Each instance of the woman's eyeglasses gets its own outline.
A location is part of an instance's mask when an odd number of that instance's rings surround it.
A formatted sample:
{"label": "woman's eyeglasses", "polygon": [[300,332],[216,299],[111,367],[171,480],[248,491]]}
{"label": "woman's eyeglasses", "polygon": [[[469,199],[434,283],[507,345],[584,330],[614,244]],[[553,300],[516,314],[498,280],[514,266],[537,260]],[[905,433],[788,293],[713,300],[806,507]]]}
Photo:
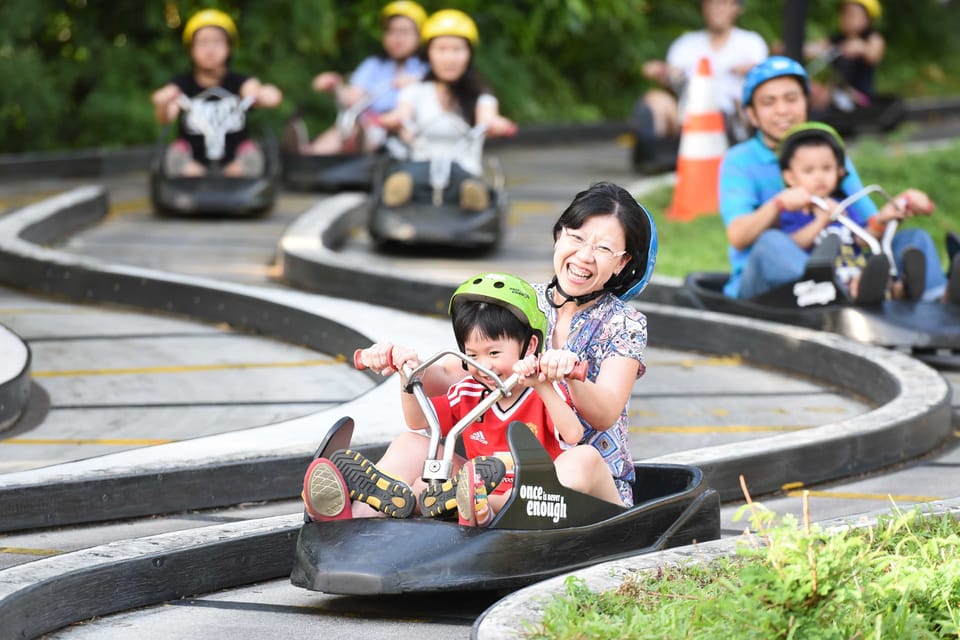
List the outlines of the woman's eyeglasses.
{"label": "woman's eyeglasses", "polygon": [[568,239],[568,242],[578,250],[587,246],[596,257],[611,260],[627,254],[625,250],[615,250],[604,244],[596,244],[588,243],[584,237],[575,231],[572,231],[565,227],[562,230],[562,235]]}

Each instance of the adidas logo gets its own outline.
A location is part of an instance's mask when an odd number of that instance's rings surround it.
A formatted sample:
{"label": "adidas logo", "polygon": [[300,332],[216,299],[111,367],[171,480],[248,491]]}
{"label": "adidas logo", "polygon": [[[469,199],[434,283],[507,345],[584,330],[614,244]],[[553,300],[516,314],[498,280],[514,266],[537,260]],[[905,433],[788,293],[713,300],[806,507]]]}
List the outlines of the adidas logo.
{"label": "adidas logo", "polygon": [[481,443],[485,445],[488,443],[482,431],[477,431],[470,434],[470,439]]}

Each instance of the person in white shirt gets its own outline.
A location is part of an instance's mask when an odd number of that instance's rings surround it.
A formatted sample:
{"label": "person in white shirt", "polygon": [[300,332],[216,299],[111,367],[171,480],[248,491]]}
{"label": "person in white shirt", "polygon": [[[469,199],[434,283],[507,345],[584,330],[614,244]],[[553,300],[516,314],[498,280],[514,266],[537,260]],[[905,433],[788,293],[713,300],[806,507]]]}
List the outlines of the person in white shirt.
{"label": "person in white shirt", "polygon": [[481,211],[489,207],[489,196],[487,188],[480,178],[482,174],[482,136],[471,135],[473,128],[481,124],[485,136],[512,135],[517,126],[499,113],[498,101],[481,82],[473,67],[473,50],[479,40],[476,25],[468,15],[456,9],[445,9],[432,14],[423,26],[422,35],[430,68],[423,82],[407,86],[401,90],[396,109],[381,116],[378,122],[388,130],[398,131],[410,146],[409,162],[404,163],[401,170],[389,175],[384,184],[383,203],[389,207],[401,206],[412,198],[415,187],[429,189],[430,163],[445,159],[450,162],[450,172],[443,199],[457,201],[463,209]]}
{"label": "person in white shirt", "polygon": [[745,137],[739,116],[739,101],[746,73],[769,55],[768,46],[759,34],[735,26],[743,8],[743,0],[702,0],[701,9],[706,29],[683,34],[671,44],[665,60],[650,60],[643,65],[644,77],[661,84],[663,88],[650,89],[634,106],[633,120],[636,142],[633,159],[635,167],[639,172],[652,172],[672,168],[674,164],[682,125],[683,96],[686,83],[695,74],[700,58],[708,58],[711,68],[713,92],[719,108],[724,114],[728,135],[734,142]]}

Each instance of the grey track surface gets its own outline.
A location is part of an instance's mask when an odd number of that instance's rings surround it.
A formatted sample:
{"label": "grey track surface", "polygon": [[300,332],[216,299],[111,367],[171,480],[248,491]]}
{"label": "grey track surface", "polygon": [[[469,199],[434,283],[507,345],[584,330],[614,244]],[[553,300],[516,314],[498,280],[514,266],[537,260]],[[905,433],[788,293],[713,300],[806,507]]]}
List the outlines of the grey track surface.
{"label": "grey track surface", "polygon": [[[654,347],[648,354],[650,373],[636,385],[633,407],[631,443],[638,458],[660,455],[715,443],[753,439],[760,433],[794,430],[852,417],[866,410],[870,404],[810,381],[754,367],[736,359]],[[443,637],[467,637],[470,615],[453,613],[454,620],[416,624],[411,618],[428,617],[438,609],[424,602],[369,603],[300,592],[280,581],[183,602],[178,606],[123,614],[59,632],[55,637],[120,637],[114,634],[134,632],[145,637],[202,637],[228,623],[234,636],[249,631],[249,637],[264,637],[264,630],[276,630],[275,638],[301,629],[367,637],[416,637],[425,633],[438,633]],[[136,209],[136,187],[118,180],[118,193],[129,190],[128,211],[119,210],[103,225],[74,237],[66,243],[66,249],[104,259],[274,287],[272,261],[273,244],[262,240],[283,225],[249,225],[251,239],[236,231],[208,260],[200,241],[176,242],[187,227],[192,232],[223,233],[218,224],[192,224],[171,233]],[[537,161],[536,151],[520,150],[509,160],[507,151],[499,151],[518,182],[509,186],[516,211],[527,212],[510,229],[523,239],[537,237],[536,225],[525,227],[538,215],[549,223],[574,191],[588,184],[563,184],[562,174],[577,170],[579,160],[581,172],[622,182],[632,177],[624,171],[626,154],[606,144],[584,145],[582,155],[555,149],[539,151],[545,171],[558,179],[540,183],[509,164],[527,168]],[[909,464],[893,476],[882,475],[855,481],[860,497],[815,497],[826,513],[863,511],[890,486],[905,489],[896,495],[918,498],[932,497],[918,489],[953,462],[949,451],[942,458]],[[0,545],[19,548],[58,549],[78,548],[75,544],[55,544],[29,535],[11,534],[0,539]],[[181,523],[166,523],[154,530],[146,522],[116,525],[115,539],[123,539],[122,528],[137,527],[137,535],[182,527]],[[313,199],[298,195],[282,199],[280,215],[303,210]],[[381,606],[387,611],[371,614],[372,621],[355,628],[352,616]],[[196,519],[246,517],[244,512],[222,515],[204,512]],[[364,253],[363,238],[358,236],[346,251]],[[731,508],[724,509],[724,529],[733,532],[738,526],[730,522]],[[786,509],[795,508],[796,497],[774,498]],[[296,513],[295,503],[278,503],[279,512]],[[909,487],[911,477],[921,478],[915,492]],[[479,608],[474,605],[462,609],[475,615]],[[841,493],[836,487],[827,487],[825,493]],[[85,534],[73,533],[81,546]],[[350,612],[347,618],[338,617],[337,612]],[[193,620],[186,628],[181,620]]]}

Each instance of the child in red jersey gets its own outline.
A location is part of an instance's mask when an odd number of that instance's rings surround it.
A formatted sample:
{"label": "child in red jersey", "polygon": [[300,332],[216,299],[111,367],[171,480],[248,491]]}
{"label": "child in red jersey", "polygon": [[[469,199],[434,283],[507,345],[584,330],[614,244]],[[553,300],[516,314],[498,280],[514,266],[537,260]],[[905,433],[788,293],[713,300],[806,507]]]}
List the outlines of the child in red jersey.
{"label": "child in red jersey", "polygon": [[[537,305],[536,291],[526,282],[513,276],[493,273],[474,277],[459,287],[451,299],[450,310],[459,350],[502,379],[514,373],[522,375],[518,391],[501,399],[461,433],[467,459],[454,455],[454,476],[446,482],[427,485],[420,477],[428,448],[428,439],[417,433],[429,425],[413,394],[401,394],[406,425],[413,430],[396,438],[376,465],[355,451],[342,450],[313,462],[305,475],[304,495],[308,515],[316,521],[381,513],[396,517],[408,517],[418,505],[422,514],[439,518],[457,509],[461,524],[482,526],[489,524],[510,495],[513,485],[512,460],[507,439],[507,425],[517,420],[527,425],[553,459],[581,440],[584,430],[563,384],[538,378],[538,355],[542,348],[547,319]],[[450,387],[445,395],[430,398],[444,437],[496,384],[477,368],[467,365],[464,378]],[[416,366],[420,361],[414,350],[402,346],[383,344],[364,349],[359,357],[364,364],[378,369],[386,357],[394,370],[402,371],[404,365]],[[355,501],[351,511],[347,497]]]}

